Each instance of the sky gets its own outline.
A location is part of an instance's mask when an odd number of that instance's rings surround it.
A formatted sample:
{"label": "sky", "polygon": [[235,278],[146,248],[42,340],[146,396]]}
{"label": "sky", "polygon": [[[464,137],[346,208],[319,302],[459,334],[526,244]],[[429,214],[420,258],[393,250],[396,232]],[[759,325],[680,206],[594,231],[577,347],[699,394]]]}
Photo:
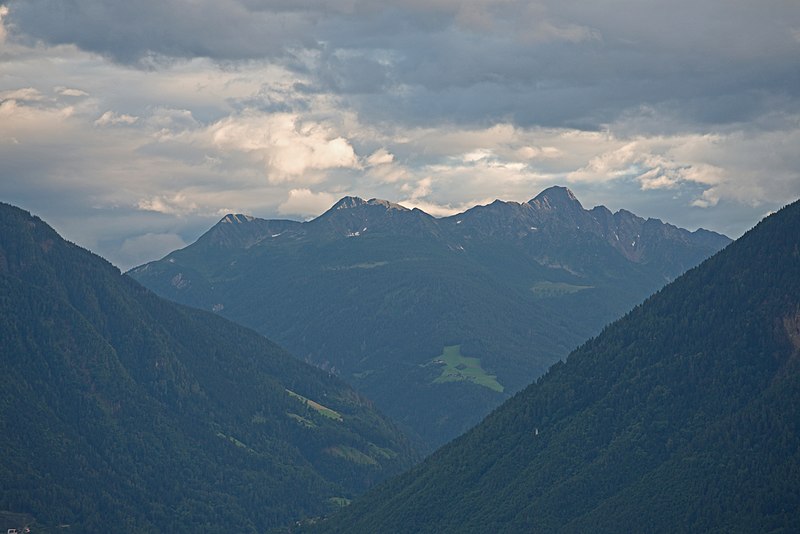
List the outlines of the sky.
{"label": "sky", "polygon": [[800,197],[800,1],[790,0],[249,0],[0,0],[0,200],[28,209],[54,226],[64,237],[94,251],[124,270],[189,244],[228,212],[301,220],[319,215],[344,195],[384,198],[440,217],[498,199],[525,202],[550,185],[569,186],[587,209],[600,204],[694,229],[702,227],[738,237],[767,214]]}

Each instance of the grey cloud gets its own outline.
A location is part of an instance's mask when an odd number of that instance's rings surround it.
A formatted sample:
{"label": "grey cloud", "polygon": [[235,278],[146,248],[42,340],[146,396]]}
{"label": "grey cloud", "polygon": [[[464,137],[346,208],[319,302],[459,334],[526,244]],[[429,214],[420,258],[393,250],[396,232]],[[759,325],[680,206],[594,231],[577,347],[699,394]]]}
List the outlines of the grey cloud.
{"label": "grey cloud", "polygon": [[13,29],[51,44],[74,44],[86,50],[99,53],[124,63],[134,63],[152,54],[170,57],[208,57],[216,59],[246,59],[268,57],[282,54],[286,47],[308,45],[312,42],[304,42],[313,21],[303,14],[287,11],[254,11],[236,0],[202,0],[192,3],[189,10],[185,2],[176,1],[144,0],[133,2],[122,0],[41,0],[27,1],[11,0],[8,19]]}
{"label": "grey cloud", "polygon": [[[400,200],[414,197],[431,205],[464,205],[492,197],[523,201],[624,144],[644,138],[667,138],[657,155],[667,158],[672,172],[706,164],[725,170],[725,181],[704,184],[685,179],[672,188],[643,190],[637,176],[654,169],[645,166],[618,177],[624,164],[570,185],[585,205],[604,204],[691,227],[703,226],[736,236],[783,200],[800,196],[798,145],[800,98],[799,8],[792,2],[757,3],[733,0],[613,2],[526,2],[511,0],[387,0],[378,3],[355,0],[198,0],[192,1],[12,0],[6,22],[10,41],[0,46],[0,92],[16,93],[20,108],[49,113],[0,120],[0,196],[38,212],[73,239],[124,267],[157,254],[170,243],[191,242],[227,209],[271,217],[291,208],[304,213],[346,193]],[[355,149],[355,159],[343,168],[308,169],[282,183],[268,183],[269,152],[263,145],[263,126],[280,114],[297,115],[298,126],[325,127],[324,142],[341,137]],[[225,146],[213,143],[214,127],[229,121],[246,128]],[[721,142],[703,144],[704,153],[674,154],[674,150],[699,149],[688,134],[719,136]],[[382,148],[395,155],[391,164],[371,169],[365,158]],[[465,153],[484,150],[492,154],[485,161],[465,162]],[[38,40],[48,44],[71,43],[79,47],[18,46]],[[707,194],[708,208],[692,207],[693,202]],[[540,157],[549,146],[558,156]],[[562,128],[576,139],[561,139]]]}
{"label": "grey cloud", "polygon": [[154,257],[162,257],[174,250],[185,247],[188,243],[179,235],[172,233],[147,233],[140,235],[126,238],[119,247],[118,261],[122,262],[122,268],[140,265],[150,260]]}
{"label": "grey cloud", "polygon": [[[797,110],[800,97],[799,43],[795,32],[800,26],[800,8],[790,2],[759,3],[729,0],[660,2],[656,1],[598,2],[422,2],[310,1],[202,0],[189,9],[178,1],[12,0],[9,18],[18,36],[30,36],[51,43],[72,43],[123,62],[138,62],[152,54],[170,57],[207,57],[219,60],[273,58],[308,76],[311,90],[342,95],[353,110],[411,124],[445,120],[470,124],[510,119],[524,125],[561,125],[597,128],[631,109],[646,106],[679,109],[688,123],[719,124],[750,120],[783,96],[785,111]],[[312,62],[297,62],[295,54],[302,49],[315,51]]]}

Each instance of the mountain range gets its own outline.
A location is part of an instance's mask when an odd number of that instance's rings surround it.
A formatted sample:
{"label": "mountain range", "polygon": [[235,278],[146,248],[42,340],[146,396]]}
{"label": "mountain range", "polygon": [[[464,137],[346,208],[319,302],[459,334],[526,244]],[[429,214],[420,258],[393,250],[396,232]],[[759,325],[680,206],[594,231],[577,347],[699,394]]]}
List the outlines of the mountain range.
{"label": "mountain range", "polygon": [[129,272],[131,276],[165,298],[211,311],[249,327],[274,340],[308,362],[339,375],[432,449],[462,433],[582,342],[656,290],[731,242],[727,237],[701,229],[691,232],[654,219],[644,219],[624,210],[613,213],[601,205],[587,211],[567,188],[551,187],[525,203],[497,201],[442,219],[383,200],[346,197],[311,221],[264,220],[244,215],[229,214],[191,245]]}
{"label": "mountain range", "polygon": [[66,241],[40,219],[12,206],[0,203],[0,361],[3,370],[0,395],[0,520],[35,524],[34,532],[144,532],[148,531],[217,532],[234,527],[241,532],[263,532],[341,506],[373,484],[412,465],[421,456],[413,444],[366,399],[329,373],[306,364],[255,332],[204,311],[192,309],[161,299],[102,259]]}
{"label": "mountain range", "polygon": [[432,455],[425,462],[363,497],[333,517],[308,529],[318,533],[371,532],[397,533],[664,532],[800,532],[800,202],[796,202],[764,220],[729,247],[669,285],[604,330],[486,418],[482,423]]}

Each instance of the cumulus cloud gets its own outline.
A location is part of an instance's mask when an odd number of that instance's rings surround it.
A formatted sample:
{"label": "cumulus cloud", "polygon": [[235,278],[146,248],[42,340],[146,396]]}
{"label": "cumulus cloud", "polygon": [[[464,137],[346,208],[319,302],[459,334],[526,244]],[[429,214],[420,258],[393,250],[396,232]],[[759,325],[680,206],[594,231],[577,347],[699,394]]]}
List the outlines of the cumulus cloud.
{"label": "cumulus cloud", "polygon": [[515,0],[391,0],[378,4],[361,0],[299,1],[199,0],[190,6],[179,0],[128,2],[13,0],[0,13],[0,195],[68,228],[71,238],[124,265],[162,243],[191,242],[229,207],[255,215],[308,217],[321,213],[346,192],[398,201],[436,215],[448,215],[495,198],[524,201],[553,184],[569,184],[586,206],[603,203],[687,226],[704,226],[738,235],[762,214],[800,195],[800,76],[796,68],[798,9],[741,2],[623,1],[614,12],[602,3],[522,2]]}
{"label": "cumulus cloud", "polygon": [[374,152],[368,157],[366,161],[369,166],[375,166],[389,164],[394,162],[394,155],[389,152],[384,148],[380,148]]}
{"label": "cumulus cloud", "polygon": [[299,189],[291,189],[288,193],[288,198],[278,206],[278,213],[285,215],[291,215],[304,217],[317,215],[328,209],[336,202],[337,198],[332,194],[325,192],[313,192],[307,188],[301,188]]}
{"label": "cumulus cloud", "polygon": [[248,154],[264,165],[267,179],[272,182],[283,182],[293,180],[318,181],[311,172],[337,168],[358,168],[358,159],[351,144],[326,124],[302,120],[297,115],[289,113],[267,114],[247,111],[243,114],[228,117],[211,125],[208,130],[212,145],[224,151],[236,151]]}

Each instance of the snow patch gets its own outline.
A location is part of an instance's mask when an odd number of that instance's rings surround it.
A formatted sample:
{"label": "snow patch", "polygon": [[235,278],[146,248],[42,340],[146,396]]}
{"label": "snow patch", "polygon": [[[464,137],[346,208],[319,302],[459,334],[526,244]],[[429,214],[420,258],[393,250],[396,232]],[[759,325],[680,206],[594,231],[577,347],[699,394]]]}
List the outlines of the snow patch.
{"label": "snow patch", "polygon": [[172,286],[179,290],[187,287],[191,284],[189,280],[183,278],[182,273],[179,273],[173,277],[170,282]]}

